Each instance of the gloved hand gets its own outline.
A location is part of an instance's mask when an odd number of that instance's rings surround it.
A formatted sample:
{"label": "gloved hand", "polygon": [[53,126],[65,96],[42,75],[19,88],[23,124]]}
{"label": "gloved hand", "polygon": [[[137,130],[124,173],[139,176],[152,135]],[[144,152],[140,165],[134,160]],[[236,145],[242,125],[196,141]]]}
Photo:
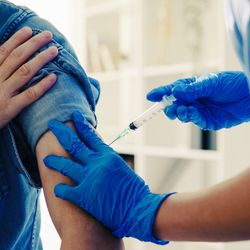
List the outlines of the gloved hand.
{"label": "gloved hand", "polygon": [[183,122],[192,122],[204,130],[216,130],[224,128],[229,128],[250,120],[250,97],[248,84],[248,80],[244,73],[240,72],[222,72],[218,73],[212,73],[199,77],[195,77],[179,80],[169,85],[158,87],[147,94],[147,99],[154,102],[160,101],[164,95],[173,95],[177,99],[172,106],[166,108],[164,112],[171,119],[177,118]]}
{"label": "gloved hand", "polygon": [[89,126],[86,120],[79,112],[74,112],[73,117],[74,125],[81,139],[70,129],[66,126],[58,121],[54,120],[49,123],[49,127],[55,135],[61,144],[75,160],[75,162],[65,158],[56,156],[49,156],[44,159],[45,165],[69,177],[75,182],[76,186],[70,186],[63,184],[58,184],[55,188],[55,193],[57,197],[73,202],[92,215],[107,227],[112,230],[113,235],[120,238],[125,237],[134,237],[143,241],[150,241],[159,244],[165,244],[168,242],[157,240],[152,233],[152,228],[157,211],[161,204],[170,194],[159,195],[151,193],[144,181],[131,170],[123,159],[111,148],[102,142],[102,141]]}

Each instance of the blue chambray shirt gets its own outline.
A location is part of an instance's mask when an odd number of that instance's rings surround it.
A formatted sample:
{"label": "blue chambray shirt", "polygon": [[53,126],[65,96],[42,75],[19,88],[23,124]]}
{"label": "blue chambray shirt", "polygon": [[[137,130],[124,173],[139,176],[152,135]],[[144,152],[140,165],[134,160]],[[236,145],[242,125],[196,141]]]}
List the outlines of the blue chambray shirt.
{"label": "blue chambray shirt", "polygon": [[53,34],[53,44],[57,46],[59,54],[55,60],[44,67],[25,88],[34,84],[48,74],[54,71],[57,75],[57,82],[54,87],[39,100],[27,108],[13,121],[0,131],[0,250],[4,250],[15,249],[19,250],[34,249],[42,249],[41,242],[39,236],[40,226],[39,203],[38,205],[39,190],[41,184],[34,152],[37,143],[39,139],[48,129],[48,121],[55,118],[64,122],[71,120],[71,115],[73,111],[78,110],[84,113],[89,122],[96,127],[95,106],[98,100],[100,91],[99,84],[96,80],[88,78],[82,67],[81,67],[73,50],[63,35],[47,21],[39,17],[32,11],[24,7],[18,7],[6,1],[0,0],[0,44],[3,44],[11,35],[24,26],[32,27],[34,35],[44,30],[50,30]]}

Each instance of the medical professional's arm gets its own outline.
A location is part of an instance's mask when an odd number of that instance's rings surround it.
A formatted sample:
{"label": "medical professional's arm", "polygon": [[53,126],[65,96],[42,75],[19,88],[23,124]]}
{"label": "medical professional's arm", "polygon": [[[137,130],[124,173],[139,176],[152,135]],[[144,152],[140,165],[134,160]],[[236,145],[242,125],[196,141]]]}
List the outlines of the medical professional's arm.
{"label": "medical professional's arm", "polygon": [[49,32],[44,32],[32,38],[32,29],[25,27],[12,36],[10,39],[0,46],[0,129],[13,119],[20,111],[43,95],[55,82],[56,78],[54,73],[43,79],[35,86],[29,88],[21,93],[20,92],[21,87],[28,83],[35,74],[48,62],[55,58],[57,54],[57,47],[52,47],[44,51],[28,62],[29,57],[46,44],[52,40],[52,34]]}
{"label": "medical professional's arm", "polygon": [[61,238],[62,242],[61,249],[66,250],[72,250],[70,249],[78,250],[82,249],[87,250],[95,250],[104,249],[111,250],[109,249],[118,250],[123,249],[123,245],[122,241],[116,238],[98,222],[93,218],[78,207],[69,202],[56,198],[54,194],[54,186],[59,182],[63,182],[71,184],[73,183],[67,178],[62,175],[44,167],[43,158],[49,154],[64,156],[69,156],[66,152],[59,144],[55,137],[51,132],[47,132],[39,141],[36,148],[36,151],[39,168],[46,200],[49,211],[54,224]]}
{"label": "medical professional's arm", "polygon": [[154,226],[155,235],[160,239],[166,239],[174,241],[225,241],[246,240],[250,240],[250,168],[247,171],[232,179],[207,189],[198,192],[177,194],[170,197],[163,203],[158,212]]}
{"label": "medical professional's arm", "polygon": [[168,240],[191,241],[229,241],[250,239],[250,170],[235,178],[213,187],[199,192],[183,194],[155,194],[151,192],[145,182],[130,169],[126,164],[112,149],[102,142],[79,113],[74,113],[73,117],[76,128],[81,140],[69,129],[61,123],[57,121],[50,122],[50,128],[65,149],[73,156],[77,163],[61,157],[53,156],[48,156],[44,161],[47,166],[71,178],[76,184],[72,187],[61,183],[54,188],[56,196],[74,203],[87,211],[112,230],[113,234],[119,237],[133,237],[145,241],[149,241],[160,244],[166,244]]}

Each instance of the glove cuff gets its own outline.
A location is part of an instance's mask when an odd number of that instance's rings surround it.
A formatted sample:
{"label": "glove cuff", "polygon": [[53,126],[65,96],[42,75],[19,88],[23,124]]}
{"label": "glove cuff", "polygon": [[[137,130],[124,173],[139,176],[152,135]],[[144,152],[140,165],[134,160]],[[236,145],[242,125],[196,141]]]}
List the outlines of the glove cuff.
{"label": "glove cuff", "polygon": [[140,201],[139,201],[136,207],[129,216],[125,222],[120,228],[112,232],[114,236],[121,238],[126,237],[133,237],[139,239],[140,241],[151,242],[161,245],[165,245],[169,243],[168,241],[160,240],[156,239],[153,235],[153,226],[157,212],[164,200],[174,193],[169,193],[161,195],[157,194],[150,193],[145,197]]}

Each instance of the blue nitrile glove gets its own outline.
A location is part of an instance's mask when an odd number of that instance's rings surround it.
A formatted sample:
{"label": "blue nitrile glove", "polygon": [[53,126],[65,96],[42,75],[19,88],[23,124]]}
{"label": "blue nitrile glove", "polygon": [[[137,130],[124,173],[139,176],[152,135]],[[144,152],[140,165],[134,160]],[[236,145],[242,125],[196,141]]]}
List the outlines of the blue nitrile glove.
{"label": "blue nitrile glove", "polygon": [[229,128],[250,120],[250,96],[247,78],[243,72],[221,72],[207,74],[200,77],[194,77],[185,79],[181,79],[169,85],[159,87],[149,92],[147,96],[148,100],[156,102],[160,101],[164,95],[169,95],[173,94],[177,100],[174,104],[165,109],[165,114],[171,119],[177,118],[183,122],[192,122],[204,130],[216,130],[224,128]]}
{"label": "blue nitrile glove", "polygon": [[95,133],[81,113],[75,112],[73,116],[74,125],[81,139],[69,128],[60,122],[55,120],[51,121],[49,127],[55,135],[61,144],[74,159],[76,162],[70,160],[63,157],[53,156],[49,156],[44,159],[45,165],[69,177],[74,181],[76,185],[72,187],[64,184],[58,184],[55,188],[55,193],[57,197],[73,202],[92,215],[104,225],[112,231],[113,235],[120,238],[125,237],[133,237],[143,241],[149,241],[163,245],[169,242],[157,240],[152,233],[152,229],[156,214],[158,209],[162,203],[170,194],[166,194],[160,195],[151,193],[148,187],[145,183],[126,163],[115,151],[103,142]]}

